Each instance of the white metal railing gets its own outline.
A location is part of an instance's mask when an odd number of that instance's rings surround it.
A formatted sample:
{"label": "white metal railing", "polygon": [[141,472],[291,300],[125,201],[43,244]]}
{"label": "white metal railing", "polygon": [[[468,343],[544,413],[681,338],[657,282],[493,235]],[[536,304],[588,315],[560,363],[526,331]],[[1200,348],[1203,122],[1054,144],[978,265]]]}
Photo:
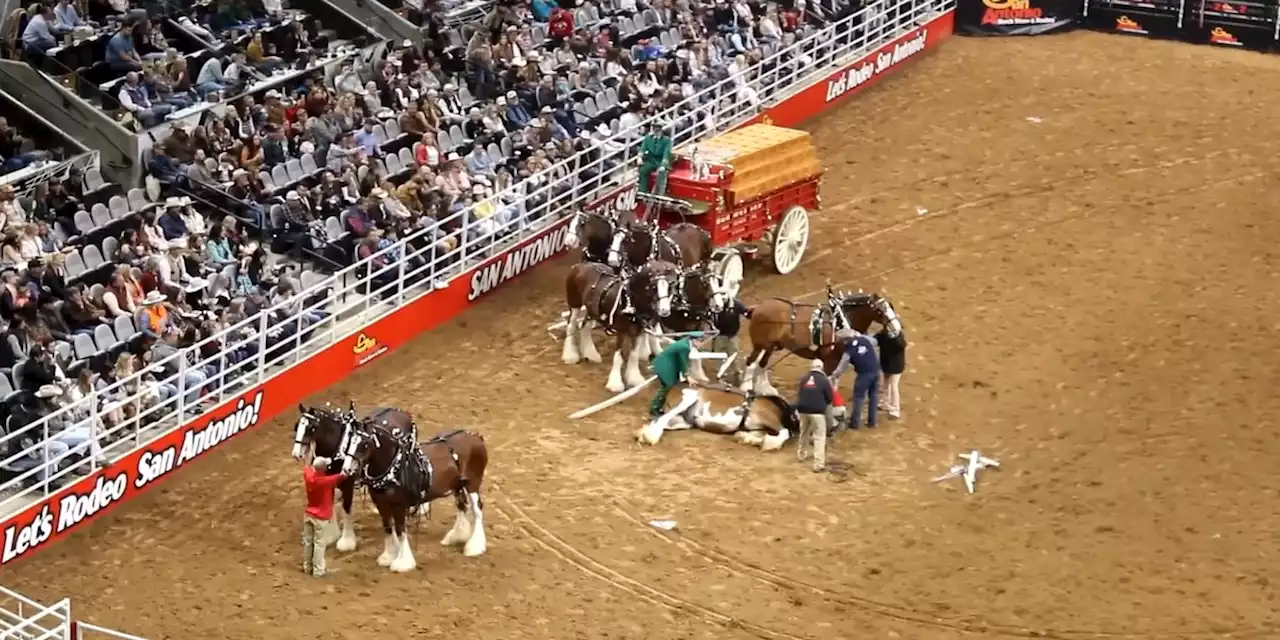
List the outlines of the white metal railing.
{"label": "white metal railing", "polygon": [[52,605],[43,605],[4,587],[0,587],[0,640],[72,640],[70,602],[65,598]]}
{"label": "white metal railing", "polygon": [[50,161],[39,167],[29,171],[25,169],[14,174],[8,174],[0,177],[0,184],[8,184],[14,188],[15,196],[20,198],[29,197],[38,185],[49,181],[53,177],[65,178],[73,167],[84,173],[90,168],[98,168],[100,164],[100,151],[92,150],[62,161]]}
{"label": "white metal railing", "polygon": [[[456,213],[308,287],[303,292],[155,364],[167,371],[151,380],[140,373],[86,393],[84,397],[38,421],[0,433],[0,467],[11,477],[0,486],[0,515],[21,508],[56,491],[59,486],[99,467],[92,451],[98,443],[112,459],[155,440],[217,404],[302,362],[307,356],[353,334],[400,307],[430,293],[432,283],[450,280],[486,259],[545,229],[631,180],[639,158],[639,133],[634,128],[619,132],[600,146],[580,153],[500,193],[499,211],[485,220],[475,217],[474,208]],[[804,88],[839,67],[861,57],[954,6],[954,0],[883,0],[778,51],[757,65],[733,74],[656,116],[671,123],[675,139],[682,142],[725,131]],[[447,252],[432,239],[448,235],[458,239],[455,247]]]}

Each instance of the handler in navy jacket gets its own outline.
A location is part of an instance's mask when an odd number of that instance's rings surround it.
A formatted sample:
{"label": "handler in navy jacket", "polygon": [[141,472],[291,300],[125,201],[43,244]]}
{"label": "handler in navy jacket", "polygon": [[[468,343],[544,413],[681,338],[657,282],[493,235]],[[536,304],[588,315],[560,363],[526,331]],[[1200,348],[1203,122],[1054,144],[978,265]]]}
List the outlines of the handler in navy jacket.
{"label": "handler in navy jacket", "polygon": [[851,365],[856,374],[850,407],[849,426],[856,429],[860,426],[862,403],[867,402],[867,427],[876,427],[876,412],[878,401],[878,387],[880,372],[880,364],[876,351],[876,343],[872,338],[851,329],[844,329],[837,334],[837,339],[847,343],[840,362],[832,376],[832,380],[837,380]]}
{"label": "handler in navy jacket", "polygon": [[897,419],[901,417],[899,382],[905,368],[905,352],[907,344],[905,333],[901,332],[895,335],[891,334],[888,330],[883,329],[874,336],[879,346],[880,360],[880,365],[883,376],[882,386],[884,391],[879,408],[886,411],[892,419]]}
{"label": "handler in navy jacket", "polygon": [[797,461],[804,462],[809,456],[809,451],[812,447],[813,472],[821,472],[825,467],[825,446],[827,438],[828,421],[834,396],[833,386],[825,374],[823,362],[817,358],[811,361],[810,369],[799,382],[795,407],[800,419],[800,431],[797,452]]}

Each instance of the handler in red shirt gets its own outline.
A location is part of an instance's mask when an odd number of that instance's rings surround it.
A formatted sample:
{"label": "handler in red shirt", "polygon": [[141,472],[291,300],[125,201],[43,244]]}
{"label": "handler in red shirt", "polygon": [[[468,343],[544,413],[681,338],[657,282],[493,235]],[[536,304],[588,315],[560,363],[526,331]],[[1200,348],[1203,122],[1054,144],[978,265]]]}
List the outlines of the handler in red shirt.
{"label": "handler in red shirt", "polygon": [[317,457],[304,469],[303,474],[307,504],[302,533],[302,541],[304,549],[303,570],[315,577],[323,577],[326,573],[325,549],[337,540],[339,532],[332,522],[335,488],[347,477],[341,473],[329,475],[325,473],[332,460],[322,457]]}

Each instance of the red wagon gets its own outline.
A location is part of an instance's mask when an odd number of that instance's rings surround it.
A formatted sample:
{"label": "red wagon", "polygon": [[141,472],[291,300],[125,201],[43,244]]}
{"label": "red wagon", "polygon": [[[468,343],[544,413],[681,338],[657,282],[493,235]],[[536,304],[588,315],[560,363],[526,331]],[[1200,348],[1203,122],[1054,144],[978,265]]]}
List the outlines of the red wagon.
{"label": "red wagon", "polygon": [[823,171],[810,135],[806,132],[757,123],[678,150],[666,183],[665,195],[641,194],[637,196],[639,211],[651,215],[656,211],[662,227],[681,222],[693,222],[710,233],[715,252],[716,270],[735,296],[743,277],[743,257],[769,256],[777,273],[788,274],[798,266],[808,245],[809,211],[820,207],[819,187]]}

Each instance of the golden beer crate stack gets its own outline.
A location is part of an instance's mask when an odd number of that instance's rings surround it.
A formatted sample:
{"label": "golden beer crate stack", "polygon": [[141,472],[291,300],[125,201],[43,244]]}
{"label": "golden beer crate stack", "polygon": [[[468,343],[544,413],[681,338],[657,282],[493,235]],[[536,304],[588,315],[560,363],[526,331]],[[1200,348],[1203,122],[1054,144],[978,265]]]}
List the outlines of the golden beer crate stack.
{"label": "golden beer crate stack", "polygon": [[[813,177],[822,171],[812,139],[808,132],[784,128],[766,124],[753,124],[696,144],[700,158],[715,163],[732,165],[735,173],[731,189],[735,202],[743,202],[787,185]],[[676,151],[687,158],[694,145],[684,145]]]}

